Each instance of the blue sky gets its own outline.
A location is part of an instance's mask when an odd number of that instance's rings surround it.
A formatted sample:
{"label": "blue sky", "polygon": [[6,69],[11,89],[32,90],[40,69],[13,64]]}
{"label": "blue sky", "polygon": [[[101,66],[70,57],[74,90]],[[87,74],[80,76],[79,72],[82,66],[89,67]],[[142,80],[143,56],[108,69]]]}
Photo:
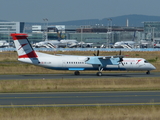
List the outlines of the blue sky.
{"label": "blue sky", "polygon": [[43,18],[47,18],[50,22],[58,22],[74,20],[93,19],[100,19],[119,16],[123,15],[136,14],[145,15],[160,16],[160,0],[0,0],[0,20],[16,21],[27,22],[43,22]]}

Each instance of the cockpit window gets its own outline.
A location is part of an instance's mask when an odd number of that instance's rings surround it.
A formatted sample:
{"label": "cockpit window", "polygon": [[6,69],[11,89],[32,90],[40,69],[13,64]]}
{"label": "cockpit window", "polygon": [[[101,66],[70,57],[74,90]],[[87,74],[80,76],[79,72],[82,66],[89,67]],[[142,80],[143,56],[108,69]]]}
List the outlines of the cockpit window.
{"label": "cockpit window", "polygon": [[145,63],[149,63],[146,59],[144,62]]}

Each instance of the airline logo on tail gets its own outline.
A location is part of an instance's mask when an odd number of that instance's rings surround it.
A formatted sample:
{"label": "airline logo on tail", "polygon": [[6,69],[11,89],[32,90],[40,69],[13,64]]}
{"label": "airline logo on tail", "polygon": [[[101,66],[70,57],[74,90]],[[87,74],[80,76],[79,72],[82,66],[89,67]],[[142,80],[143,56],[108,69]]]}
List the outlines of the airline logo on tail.
{"label": "airline logo on tail", "polygon": [[28,44],[26,43],[27,44],[22,44],[20,48],[17,50],[19,50],[26,45]]}
{"label": "airline logo on tail", "polygon": [[11,35],[14,41],[16,49],[17,49],[19,59],[20,58],[37,58],[38,56],[37,55],[30,44],[27,38],[29,36],[27,34],[19,33],[15,33],[11,34]]}

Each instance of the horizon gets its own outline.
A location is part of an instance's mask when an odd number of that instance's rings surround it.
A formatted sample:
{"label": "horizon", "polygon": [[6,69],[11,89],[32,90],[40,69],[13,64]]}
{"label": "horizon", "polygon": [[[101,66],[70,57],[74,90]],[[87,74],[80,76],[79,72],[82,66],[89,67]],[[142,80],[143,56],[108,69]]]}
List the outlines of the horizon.
{"label": "horizon", "polygon": [[[100,21],[104,19],[108,19],[109,18],[104,18],[100,19],[96,18],[98,19],[84,19],[74,20],[64,21],[60,21],[54,22],[48,21],[48,23],[60,23],[63,22],[61,23],[66,22],[77,21],[90,20],[100,20]],[[148,17],[146,16],[151,17],[160,17],[160,16],[144,15],[140,14],[127,14],[129,15],[125,15],[110,17],[111,18],[123,17],[128,16],[137,16],[135,15],[140,16],[144,16]],[[35,22],[37,21],[33,22],[29,22],[21,21],[14,21],[4,20],[0,20],[0,21],[9,22],[19,22],[32,23],[44,23],[44,21],[38,22],[40,21]]]}
{"label": "horizon", "polygon": [[98,19],[100,20],[106,18],[110,18],[118,16],[128,15],[135,14],[151,16],[160,16],[160,13],[154,11],[158,11],[160,9],[159,7],[160,1],[158,0],[148,0],[142,1],[136,0],[132,1],[124,0],[116,1],[118,0],[99,0],[101,1],[93,0],[80,0],[82,1],[76,0],[46,0],[30,0],[26,1],[18,0],[1,0],[0,9],[1,13],[0,14],[2,20],[13,21],[34,22],[43,22],[43,19],[46,18],[48,19],[48,22],[55,22],[74,21],[79,20]]}

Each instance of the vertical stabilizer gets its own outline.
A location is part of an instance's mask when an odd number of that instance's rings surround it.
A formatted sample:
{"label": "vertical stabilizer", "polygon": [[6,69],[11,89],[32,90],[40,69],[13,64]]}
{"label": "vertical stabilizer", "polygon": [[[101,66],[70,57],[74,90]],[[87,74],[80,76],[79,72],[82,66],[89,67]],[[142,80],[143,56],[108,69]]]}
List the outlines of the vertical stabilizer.
{"label": "vertical stabilizer", "polygon": [[34,50],[33,49],[27,38],[29,36],[27,34],[21,33],[13,33],[11,34],[13,41],[14,39],[14,42],[18,55],[19,58],[37,58],[38,57]]}

